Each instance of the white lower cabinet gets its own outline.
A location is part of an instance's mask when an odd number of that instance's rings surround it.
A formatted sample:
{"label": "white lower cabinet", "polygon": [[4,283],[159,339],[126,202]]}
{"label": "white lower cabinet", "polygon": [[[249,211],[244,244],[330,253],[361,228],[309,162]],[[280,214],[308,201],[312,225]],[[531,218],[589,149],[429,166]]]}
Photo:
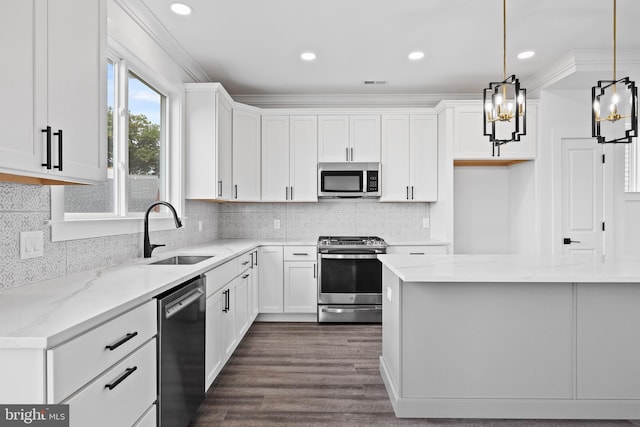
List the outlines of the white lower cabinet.
{"label": "white lower cabinet", "polygon": [[317,310],[317,267],[316,263],[317,255],[317,246],[288,246],[284,248],[284,279],[283,283],[284,309],[284,313],[315,313]]}
{"label": "white lower cabinet", "polygon": [[134,424],[156,400],[157,396],[156,371],[156,342],[154,338],[90,383],[87,387],[63,403],[69,404],[70,426],[75,427],[92,426],[96,427],[129,426]]}
{"label": "white lower cabinet", "polygon": [[317,311],[317,277],[316,262],[312,261],[286,261],[284,264],[284,312],[289,313],[313,313]]}
{"label": "white lower cabinet", "polygon": [[259,249],[258,253],[259,289],[259,313],[283,313],[283,246],[264,246]]}
{"label": "white lower cabinet", "polygon": [[205,273],[207,290],[206,312],[205,347],[205,390],[209,388],[249,328],[255,317],[252,311],[252,266],[256,251],[254,250],[237,257]]}
{"label": "white lower cabinet", "polygon": [[260,248],[259,269],[259,313],[314,313],[317,309],[317,285],[316,246],[266,246]]}

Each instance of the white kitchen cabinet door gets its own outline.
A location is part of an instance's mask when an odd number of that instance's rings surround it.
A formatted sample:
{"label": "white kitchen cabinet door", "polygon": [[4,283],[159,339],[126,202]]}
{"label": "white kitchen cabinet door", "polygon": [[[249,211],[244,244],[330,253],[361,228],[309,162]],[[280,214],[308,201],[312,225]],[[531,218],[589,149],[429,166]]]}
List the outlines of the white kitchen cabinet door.
{"label": "white kitchen cabinet door", "polygon": [[283,246],[262,246],[258,252],[259,290],[259,313],[283,313]]}
{"label": "white kitchen cabinet door", "polygon": [[[7,64],[12,64],[0,71],[0,85],[4,101],[0,111],[0,118],[4,136],[0,142],[0,174],[7,174],[40,178],[42,182],[97,183],[106,180],[106,1],[100,0],[75,1],[71,0],[41,1],[5,1],[0,6],[0,53]],[[51,126],[51,146],[47,157],[46,134],[41,131]],[[50,155],[49,168],[42,166]]]}
{"label": "white kitchen cabinet door", "polygon": [[250,307],[250,284],[251,270],[248,270],[235,280],[235,304],[234,308],[235,324],[237,340],[240,341],[248,329],[250,322],[249,305]]}
{"label": "white kitchen cabinet door", "polygon": [[41,96],[35,97],[36,85],[46,84],[46,45],[43,46],[42,39],[46,37],[46,9],[42,7],[43,3],[36,0],[7,0],[0,3],[0,53],[5,65],[0,68],[0,91],[4,100],[0,105],[0,126],[3,131],[3,136],[0,140],[0,167],[7,172],[21,173],[20,171],[44,172],[41,166],[43,159],[44,135],[34,125],[34,117],[38,109],[39,121],[46,121],[46,100]]}
{"label": "white kitchen cabinet door", "polygon": [[294,201],[317,202],[317,169],[318,125],[316,116],[290,116],[290,127],[289,157],[290,196],[290,200]]}
{"label": "white kitchen cabinet door", "polygon": [[186,197],[190,199],[223,200],[231,200],[232,181],[231,170],[232,165],[231,134],[232,109],[230,101],[221,86],[216,83],[191,83],[185,85],[186,114],[185,119],[186,136],[185,153],[186,160],[185,177]]}
{"label": "white kitchen cabinet door", "polygon": [[316,263],[307,261],[293,261],[284,263],[284,312],[289,313],[315,313],[317,310],[317,286]]}
{"label": "white kitchen cabinet door", "polygon": [[217,197],[223,200],[231,200],[232,196],[232,114],[232,108],[231,103],[227,97],[217,93],[217,114],[216,118],[217,132],[217,137],[215,141],[215,147],[217,150],[217,178],[213,178],[217,181],[218,190]]}
{"label": "white kitchen cabinet door", "polygon": [[433,202],[437,201],[438,168],[438,150],[437,115],[410,115],[410,152],[409,156],[410,164],[410,198],[413,201],[426,202]]}
{"label": "white kitchen cabinet door", "polygon": [[381,155],[380,126],[380,115],[364,115],[362,116],[350,116],[349,121],[349,161],[356,162],[370,162],[379,163]]}
{"label": "white kitchen cabinet door", "polygon": [[222,292],[222,305],[221,334],[221,345],[223,362],[227,361],[235,349],[237,342],[237,335],[235,310],[236,300],[236,282],[234,279]]}
{"label": "white kitchen cabinet door", "polygon": [[222,368],[223,364],[222,341],[222,336],[223,296],[222,290],[210,297],[206,301],[205,351],[205,391],[210,387],[218,373]]}
{"label": "white kitchen cabinet door", "polygon": [[381,196],[381,201],[413,201],[428,202],[437,201],[437,115],[383,115],[382,120],[382,168],[381,177],[382,181]]}
{"label": "white kitchen cabinet door", "polygon": [[[290,141],[289,116],[262,116],[262,200],[269,201],[284,201],[289,200],[290,196],[289,181],[290,172],[289,163]],[[315,152],[313,157],[315,160]]]}
{"label": "white kitchen cabinet door", "polygon": [[410,124],[408,115],[384,115],[382,118],[382,146],[381,179],[381,201],[407,201],[409,197],[410,173],[410,136],[409,134]]}
{"label": "white kitchen cabinet door", "polygon": [[318,162],[344,162],[349,161],[350,157],[349,146],[349,116],[343,116],[338,115],[334,116],[318,116]]}
{"label": "white kitchen cabinet door", "polygon": [[232,169],[233,181],[233,200],[246,201],[260,201],[261,183],[261,118],[259,113],[234,108],[233,112],[232,129],[233,127],[232,137],[233,165]]}
{"label": "white kitchen cabinet door", "polygon": [[488,136],[483,135],[483,110],[481,102],[477,101],[469,104],[456,105],[454,115],[454,160],[485,160],[532,159],[536,157],[537,134],[537,105],[527,101],[527,134],[518,141],[510,142],[501,146],[501,156],[492,157],[492,146]]}

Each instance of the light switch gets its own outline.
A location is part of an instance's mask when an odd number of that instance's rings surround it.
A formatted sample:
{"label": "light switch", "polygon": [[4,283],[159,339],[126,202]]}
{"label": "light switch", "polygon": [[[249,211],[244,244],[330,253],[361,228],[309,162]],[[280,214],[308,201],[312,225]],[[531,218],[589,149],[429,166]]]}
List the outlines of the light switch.
{"label": "light switch", "polygon": [[43,256],[43,230],[35,230],[37,231],[20,232],[20,258],[25,259],[34,258]]}
{"label": "light switch", "polygon": [[389,302],[392,302],[392,288],[388,287],[387,288],[387,298]]}

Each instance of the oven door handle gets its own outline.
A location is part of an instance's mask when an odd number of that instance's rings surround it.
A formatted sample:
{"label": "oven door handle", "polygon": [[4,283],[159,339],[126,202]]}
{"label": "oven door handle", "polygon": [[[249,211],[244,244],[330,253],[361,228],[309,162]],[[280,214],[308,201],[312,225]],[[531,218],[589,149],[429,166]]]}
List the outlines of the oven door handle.
{"label": "oven door handle", "polygon": [[377,259],[377,254],[325,254],[321,253],[320,256],[321,259]]}
{"label": "oven door handle", "polygon": [[348,313],[362,311],[367,311],[378,310],[381,308],[374,306],[367,306],[363,307],[343,308],[322,307],[321,310],[322,312],[331,313],[341,314],[342,313]]}

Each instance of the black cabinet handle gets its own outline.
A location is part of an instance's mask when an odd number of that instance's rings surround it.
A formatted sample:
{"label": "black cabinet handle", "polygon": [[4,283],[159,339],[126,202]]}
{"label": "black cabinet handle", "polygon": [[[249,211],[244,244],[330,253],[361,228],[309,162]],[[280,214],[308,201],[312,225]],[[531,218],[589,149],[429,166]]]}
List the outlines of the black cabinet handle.
{"label": "black cabinet handle", "polygon": [[258,253],[256,249],[255,253],[255,257],[254,260],[255,258],[254,265],[256,265],[257,267],[258,263]]}
{"label": "black cabinet handle", "polygon": [[243,266],[249,264],[250,261],[247,261],[240,264],[243,265]]}
{"label": "black cabinet handle", "polygon": [[411,186],[411,200],[415,199],[414,198],[414,186]]}
{"label": "black cabinet handle", "polygon": [[222,293],[225,295],[225,301],[224,305],[223,312],[227,313],[229,310],[229,301],[230,297],[229,293],[230,291],[228,288],[227,290]]}
{"label": "black cabinet handle", "polygon": [[349,161],[349,148],[347,147],[345,147],[346,153],[346,161]]}
{"label": "black cabinet handle", "polygon": [[242,279],[245,279],[249,277],[249,274],[245,274],[247,275],[242,276]]}
{"label": "black cabinet handle", "polygon": [[128,333],[122,338],[118,341],[112,344],[105,346],[105,348],[111,351],[115,350],[117,348],[133,338],[138,335],[138,332],[134,332],[132,333]]}
{"label": "black cabinet handle", "polygon": [[134,372],[137,370],[137,366],[134,366],[134,367],[126,369],[123,375],[122,375],[117,379],[111,383],[105,385],[105,388],[112,390],[128,377]]}
{"label": "black cabinet handle", "polygon": [[316,278],[317,277],[316,268],[316,264],[314,264],[313,267],[313,278]]}
{"label": "black cabinet handle", "polygon": [[58,166],[52,166],[60,171],[63,171],[63,132],[60,128],[57,132],[53,133],[53,135],[58,136]]}
{"label": "black cabinet handle", "polygon": [[294,198],[294,189],[292,185],[290,188],[290,200],[293,200]]}
{"label": "black cabinet handle", "polygon": [[218,197],[222,197],[222,185],[223,181],[218,181]]}
{"label": "black cabinet handle", "polygon": [[308,256],[308,253],[293,253],[294,256]]}
{"label": "black cabinet handle", "polygon": [[352,162],[354,157],[353,153],[354,151],[353,147],[350,149],[351,153],[351,160]]}
{"label": "black cabinet handle", "polygon": [[52,127],[48,126],[44,129],[43,128],[41,132],[46,133],[46,163],[42,163],[42,166],[48,168],[46,169],[51,169],[52,167],[51,162],[52,164],[51,155],[51,146],[52,140],[51,142],[52,135],[51,128]]}
{"label": "black cabinet handle", "polygon": [[409,186],[406,186],[406,199],[409,200]]}
{"label": "black cabinet handle", "polygon": [[237,184],[235,186],[234,184],[235,197],[233,198],[237,199],[238,197],[238,188]]}

